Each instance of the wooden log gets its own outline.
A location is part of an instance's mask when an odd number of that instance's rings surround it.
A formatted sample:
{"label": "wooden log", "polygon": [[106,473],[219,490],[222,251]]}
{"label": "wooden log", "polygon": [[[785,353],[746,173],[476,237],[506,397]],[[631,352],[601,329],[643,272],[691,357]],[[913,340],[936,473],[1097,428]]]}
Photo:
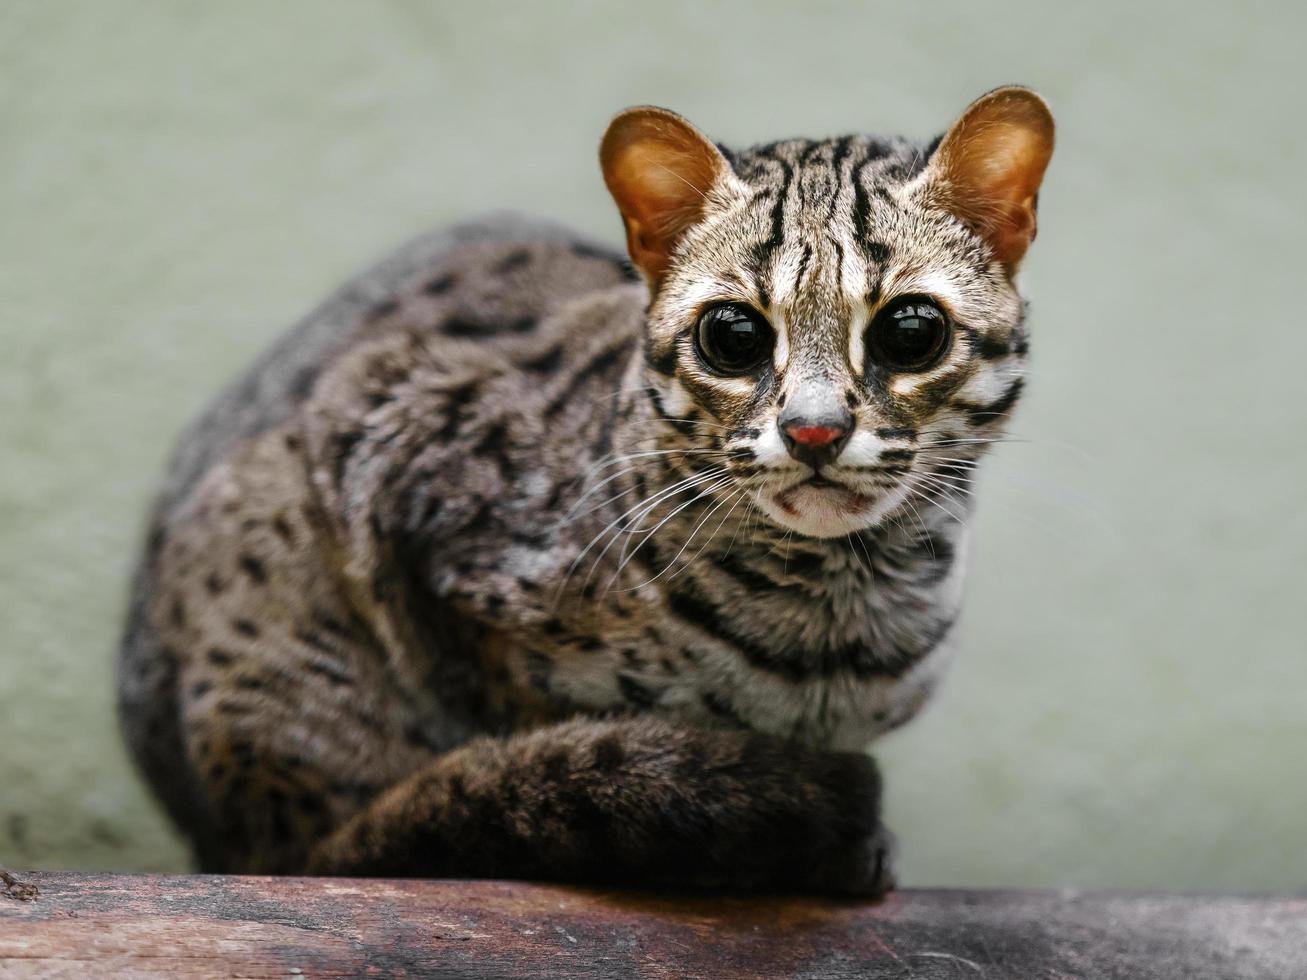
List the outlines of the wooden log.
{"label": "wooden log", "polygon": [[1263,898],[904,890],[877,904],[794,897],[737,897],[655,894],[491,881],[368,880],[32,873],[16,875],[0,889],[0,977],[351,977],[742,978],[751,977],[1093,980],[1272,980],[1307,977],[1307,901]]}

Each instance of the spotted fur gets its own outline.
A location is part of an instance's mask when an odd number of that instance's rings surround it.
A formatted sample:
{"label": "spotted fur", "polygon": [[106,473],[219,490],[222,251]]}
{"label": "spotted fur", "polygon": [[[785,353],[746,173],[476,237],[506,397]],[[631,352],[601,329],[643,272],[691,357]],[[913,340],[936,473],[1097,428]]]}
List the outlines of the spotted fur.
{"label": "spotted fur", "polygon": [[[501,218],[421,240],[342,289],[254,365],[184,435],[153,518],[121,654],[120,695],[126,735],[143,771],[210,871],[527,876],[878,892],[890,882],[876,771],[863,752],[875,736],[909,720],[928,698],[951,654],[966,557],[971,473],[1019,398],[1028,348],[1022,303],[1007,267],[979,228],[940,203],[931,146],[851,136],[829,141],[793,140],[724,155],[730,170],[712,185],[665,268],[643,280],[623,257],[556,229]],[[881,305],[907,292],[936,296],[956,324],[948,356],[919,376],[890,375],[870,358],[862,333]],[[779,335],[773,360],[755,379],[715,377],[695,351],[693,327],[706,303],[744,301],[766,314]],[[829,474],[847,489],[840,505],[802,485],[812,471],[788,456],[777,433],[777,414],[793,399],[839,400],[856,418],[854,432]]]}

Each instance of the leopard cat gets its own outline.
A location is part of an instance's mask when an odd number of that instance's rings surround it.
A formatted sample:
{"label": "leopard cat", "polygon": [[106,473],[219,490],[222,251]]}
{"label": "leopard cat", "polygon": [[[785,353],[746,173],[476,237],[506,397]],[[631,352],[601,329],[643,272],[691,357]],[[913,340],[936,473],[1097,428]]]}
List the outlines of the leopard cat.
{"label": "leopard cat", "polygon": [[121,717],[134,758],[207,872],[413,876],[472,876],[877,895],[893,884],[891,836],[880,823],[881,782],[868,745],[918,712],[950,658],[962,592],[973,472],[1019,400],[1028,347],[1016,270],[1035,233],[1037,192],[1053,148],[1053,118],[1031,90],[1011,86],[985,94],[932,144],[867,137],[786,140],[735,152],[714,144],[676,113],[644,106],[617,115],[600,145],[602,173],[624,221],[628,257],[556,228],[503,216],[420,239],[345,286],[252,365],[184,434],[159,497],[137,573],[118,667]]}

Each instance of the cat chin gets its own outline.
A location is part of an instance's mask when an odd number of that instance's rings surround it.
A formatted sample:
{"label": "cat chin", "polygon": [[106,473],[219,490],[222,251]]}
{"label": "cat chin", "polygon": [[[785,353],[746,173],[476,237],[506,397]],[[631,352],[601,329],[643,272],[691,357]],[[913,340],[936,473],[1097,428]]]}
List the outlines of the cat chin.
{"label": "cat chin", "polygon": [[848,491],[821,490],[798,487],[778,493],[765,491],[755,495],[755,503],[766,516],[781,527],[809,537],[820,538],[840,537],[876,526],[900,505],[907,494],[901,487],[871,498]]}

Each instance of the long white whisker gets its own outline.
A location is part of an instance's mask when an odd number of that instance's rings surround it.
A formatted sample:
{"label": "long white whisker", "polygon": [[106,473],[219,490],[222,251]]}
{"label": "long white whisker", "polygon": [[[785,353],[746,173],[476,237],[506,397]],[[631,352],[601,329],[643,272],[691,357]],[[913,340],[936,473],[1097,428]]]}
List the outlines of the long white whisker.
{"label": "long white whisker", "polygon": [[[689,477],[657,492],[648,500],[642,500],[621,514],[596,534],[579,554],[574,558],[564,575],[559,590],[559,595],[578,565],[595,545],[613,529],[632,514],[645,508],[655,506],[664,499],[682,490],[699,483],[719,477],[726,471],[721,468]],[[612,545],[611,540],[604,552]]]}
{"label": "long white whisker", "polygon": [[[712,484],[703,490],[693,499],[680,505],[665,517],[644,535],[638,543],[631,549],[629,554],[624,555],[610,582],[615,580],[648,540],[663,526],[689,506],[729,484],[733,478],[729,476]],[[673,562],[678,558],[681,552],[673,557]]]}

